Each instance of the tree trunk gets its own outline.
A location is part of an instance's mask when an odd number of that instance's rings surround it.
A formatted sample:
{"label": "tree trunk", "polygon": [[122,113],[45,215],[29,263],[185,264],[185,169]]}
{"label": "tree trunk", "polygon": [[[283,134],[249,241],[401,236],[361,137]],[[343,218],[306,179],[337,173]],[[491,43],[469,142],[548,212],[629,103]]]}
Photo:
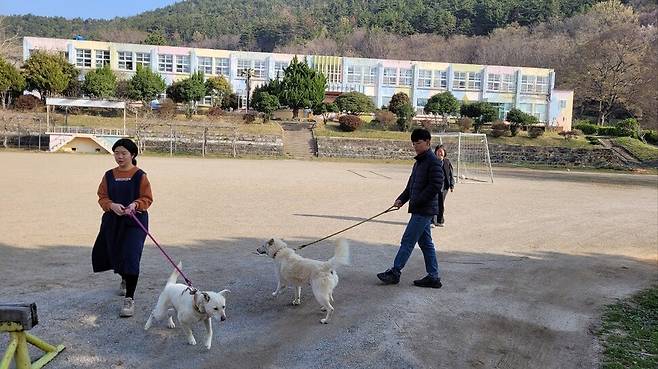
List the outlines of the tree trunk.
{"label": "tree trunk", "polygon": [[299,108],[293,108],[293,119],[294,119],[298,118]]}

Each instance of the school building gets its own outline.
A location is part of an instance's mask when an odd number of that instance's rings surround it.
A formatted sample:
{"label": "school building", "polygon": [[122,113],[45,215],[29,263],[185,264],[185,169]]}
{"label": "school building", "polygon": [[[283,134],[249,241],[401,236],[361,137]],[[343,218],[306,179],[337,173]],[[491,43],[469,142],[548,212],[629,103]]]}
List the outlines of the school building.
{"label": "school building", "polygon": [[[507,66],[480,65],[404,60],[374,59],[316,55],[297,55],[300,60],[306,59],[310,66],[324,73],[328,80],[327,95],[336,95],[343,92],[356,91],[371,97],[376,106],[387,105],[394,93],[403,92],[410,96],[412,102],[420,114],[428,99],[434,94],[449,91],[459,100],[489,102],[498,108],[500,119],[504,118],[510,109],[517,108],[536,117],[547,126],[563,130],[571,130],[573,102],[573,91],[554,89],[555,73],[552,69]],[[249,68],[253,69],[252,88],[284,74],[283,70],[295,55],[289,54],[253,52],[137,44],[31,37],[25,37],[23,41],[23,56],[26,60],[32,51],[41,50],[61,53],[84,73],[89,70],[109,64],[120,78],[130,78],[138,65],[142,65],[160,73],[168,84],[187,77],[193,72],[201,71],[207,76],[224,75],[242,100],[246,100],[246,82],[241,72]],[[208,96],[203,102],[210,102]]]}

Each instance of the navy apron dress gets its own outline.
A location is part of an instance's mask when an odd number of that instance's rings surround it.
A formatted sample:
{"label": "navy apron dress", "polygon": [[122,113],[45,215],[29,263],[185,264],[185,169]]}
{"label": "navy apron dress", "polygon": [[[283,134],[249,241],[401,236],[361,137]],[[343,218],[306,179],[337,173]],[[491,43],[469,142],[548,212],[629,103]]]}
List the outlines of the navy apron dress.
{"label": "navy apron dress", "polygon": [[[94,272],[113,270],[116,274],[139,275],[140,262],[146,234],[129,215],[119,216],[112,211],[108,211],[103,214],[99,233],[92,250],[92,264]],[[127,206],[140,197],[140,186],[142,177],[145,173],[139,168],[132,177],[115,179],[112,170],[107,171],[105,176],[109,198],[115,203]],[[148,215],[146,211],[135,213],[138,220],[148,229]]]}

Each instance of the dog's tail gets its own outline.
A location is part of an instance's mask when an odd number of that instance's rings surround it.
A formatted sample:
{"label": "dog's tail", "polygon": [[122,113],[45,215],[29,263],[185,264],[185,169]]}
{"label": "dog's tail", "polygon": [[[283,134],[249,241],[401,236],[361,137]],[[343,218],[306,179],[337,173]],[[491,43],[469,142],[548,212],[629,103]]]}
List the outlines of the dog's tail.
{"label": "dog's tail", "polygon": [[337,266],[342,265],[350,265],[350,255],[348,242],[344,239],[339,239],[335,248],[335,252],[333,257],[327,261],[327,264],[333,269],[337,268]]}
{"label": "dog's tail", "polygon": [[[174,270],[173,272],[168,279],[166,285],[177,283],[176,282],[179,275],[179,274],[178,270],[174,268]],[[182,267],[182,262],[178,261],[180,262],[177,264],[177,266],[180,270]]]}

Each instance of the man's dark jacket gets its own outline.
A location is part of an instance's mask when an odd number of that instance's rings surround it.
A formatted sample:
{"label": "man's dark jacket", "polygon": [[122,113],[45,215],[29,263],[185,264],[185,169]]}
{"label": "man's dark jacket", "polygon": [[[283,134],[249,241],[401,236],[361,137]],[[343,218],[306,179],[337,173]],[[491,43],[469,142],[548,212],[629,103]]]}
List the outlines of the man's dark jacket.
{"label": "man's dark jacket", "polygon": [[405,189],[398,198],[403,204],[409,201],[409,213],[425,215],[430,216],[438,214],[438,195],[442,188],[444,180],[444,175],[441,162],[430,149],[424,153],[420,154],[415,157],[415,162],[409,179]]}

